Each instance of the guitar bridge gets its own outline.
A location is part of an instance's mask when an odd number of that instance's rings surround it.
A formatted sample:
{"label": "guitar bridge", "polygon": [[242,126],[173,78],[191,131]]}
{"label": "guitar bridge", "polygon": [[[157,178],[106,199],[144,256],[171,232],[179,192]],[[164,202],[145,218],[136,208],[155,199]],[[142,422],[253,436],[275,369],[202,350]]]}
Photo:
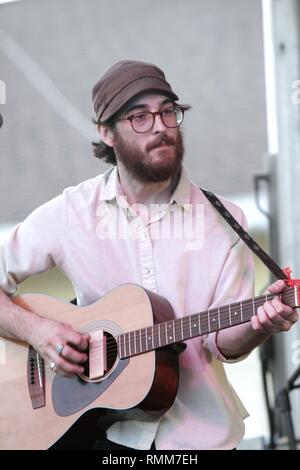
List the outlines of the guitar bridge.
{"label": "guitar bridge", "polygon": [[29,346],[27,362],[27,380],[29,392],[33,409],[41,408],[45,406],[45,367],[44,360],[35,350],[32,346]]}

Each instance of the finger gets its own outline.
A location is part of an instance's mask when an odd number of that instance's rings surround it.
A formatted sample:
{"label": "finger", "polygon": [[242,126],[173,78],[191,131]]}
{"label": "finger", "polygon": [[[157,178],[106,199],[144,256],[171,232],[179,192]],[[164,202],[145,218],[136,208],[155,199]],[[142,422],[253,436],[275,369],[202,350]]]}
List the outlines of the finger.
{"label": "finger", "polygon": [[257,317],[259,322],[263,329],[264,329],[269,332],[274,333],[280,331],[280,327],[273,323],[272,322],[269,317],[267,313],[264,308],[265,307],[260,306],[257,310]]}
{"label": "finger", "polygon": [[258,319],[257,315],[252,315],[251,320],[252,328],[257,331],[262,329],[262,327]]}
{"label": "finger", "polygon": [[271,302],[274,307],[279,315],[281,315],[282,318],[290,320],[293,318],[295,318],[295,312],[291,307],[287,305],[282,303],[282,302],[278,296],[275,296],[272,300]]}
{"label": "finger", "polygon": [[56,371],[62,375],[73,376],[79,375],[83,374],[84,370],[84,367],[79,365],[74,364],[68,361],[61,356],[57,356],[57,357],[54,361],[56,365]]}
{"label": "finger", "polygon": [[88,358],[87,354],[82,353],[76,350],[69,345],[67,345],[69,344],[65,345],[62,351],[61,356],[65,359],[76,364],[78,364],[86,362]]}
{"label": "finger", "polygon": [[76,376],[75,375],[67,372],[64,370],[58,367],[58,366],[54,361],[50,360],[49,366],[50,364],[51,371],[64,377],[72,378]]}
{"label": "finger", "polygon": [[64,339],[63,344],[69,343],[70,344],[74,346],[80,351],[84,351],[88,348],[89,340],[89,335],[84,335],[73,330],[69,328],[63,333]]}
{"label": "finger", "polygon": [[275,294],[278,293],[279,293],[287,287],[285,281],[283,280],[278,280],[272,284],[268,287],[267,291]]}
{"label": "finger", "polygon": [[[273,305],[273,303],[269,301],[268,301],[264,303],[263,308],[272,324],[279,326],[277,327],[282,327],[284,324],[286,320],[280,314],[276,309],[275,305]],[[278,308],[282,311],[281,307],[279,306]]]}
{"label": "finger", "polygon": [[80,341],[78,345],[76,346],[78,350],[83,351],[83,352],[87,350],[89,345],[90,336],[88,334],[82,335],[84,334],[80,334]]}
{"label": "finger", "polygon": [[296,323],[298,320],[299,316],[297,312],[295,311],[294,310],[291,321],[294,323]]}
{"label": "finger", "polygon": [[293,325],[298,319],[298,315],[296,311],[289,306],[282,303],[279,297],[276,296],[271,302],[275,309],[276,309],[278,321],[280,318],[283,322],[281,326],[283,331],[289,331],[290,329]]}

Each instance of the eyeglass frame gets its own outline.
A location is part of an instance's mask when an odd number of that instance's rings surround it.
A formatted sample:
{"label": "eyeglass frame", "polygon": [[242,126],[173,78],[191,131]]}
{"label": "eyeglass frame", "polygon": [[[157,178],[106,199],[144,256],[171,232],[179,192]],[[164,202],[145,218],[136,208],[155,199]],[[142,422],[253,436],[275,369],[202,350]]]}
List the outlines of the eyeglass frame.
{"label": "eyeglass frame", "polygon": [[[141,111],[137,113],[132,114],[126,117],[113,120],[113,122],[116,122],[124,120],[129,120],[133,131],[139,134],[143,134],[148,132],[154,128],[156,115],[160,115],[161,120],[165,127],[170,128],[176,128],[180,127],[184,119],[184,112],[190,109],[190,106],[186,105],[176,105],[172,107],[174,108],[169,107],[165,108],[162,110],[154,112],[148,111]],[[134,117],[138,115],[143,113],[147,113],[152,115],[153,119],[152,125],[148,130],[144,131],[136,131],[133,126],[132,121]],[[182,119],[180,123],[178,125],[174,126],[167,126],[164,121],[162,117],[162,113],[169,109],[177,109],[181,111],[182,113]]]}

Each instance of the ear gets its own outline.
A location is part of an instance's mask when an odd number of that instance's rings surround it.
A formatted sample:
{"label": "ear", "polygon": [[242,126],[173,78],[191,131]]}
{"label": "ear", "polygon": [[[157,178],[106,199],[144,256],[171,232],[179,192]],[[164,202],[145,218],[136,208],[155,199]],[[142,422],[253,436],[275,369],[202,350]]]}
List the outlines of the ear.
{"label": "ear", "polygon": [[101,139],[104,143],[110,147],[113,147],[113,138],[114,136],[111,128],[110,127],[103,124],[99,124],[97,127]]}

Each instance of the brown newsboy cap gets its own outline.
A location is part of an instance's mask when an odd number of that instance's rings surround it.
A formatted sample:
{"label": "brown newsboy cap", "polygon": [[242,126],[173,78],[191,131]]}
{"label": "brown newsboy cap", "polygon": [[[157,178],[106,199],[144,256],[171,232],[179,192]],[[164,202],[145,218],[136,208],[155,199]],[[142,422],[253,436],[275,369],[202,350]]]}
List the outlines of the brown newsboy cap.
{"label": "brown newsboy cap", "polygon": [[165,95],[170,96],[174,101],[178,100],[178,96],[174,93],[169,83],[166,81],[164,72],[160,68],[153,64],[140,61],[128,60],[124,60],[118,62],[105,72],[103,76],[98,81],[93,88],[92,93],[92,97],[96,114],[97,120],[103,122],[107,121],[131,99],[140,93],[149,90],[153,90],[161,92]]}

